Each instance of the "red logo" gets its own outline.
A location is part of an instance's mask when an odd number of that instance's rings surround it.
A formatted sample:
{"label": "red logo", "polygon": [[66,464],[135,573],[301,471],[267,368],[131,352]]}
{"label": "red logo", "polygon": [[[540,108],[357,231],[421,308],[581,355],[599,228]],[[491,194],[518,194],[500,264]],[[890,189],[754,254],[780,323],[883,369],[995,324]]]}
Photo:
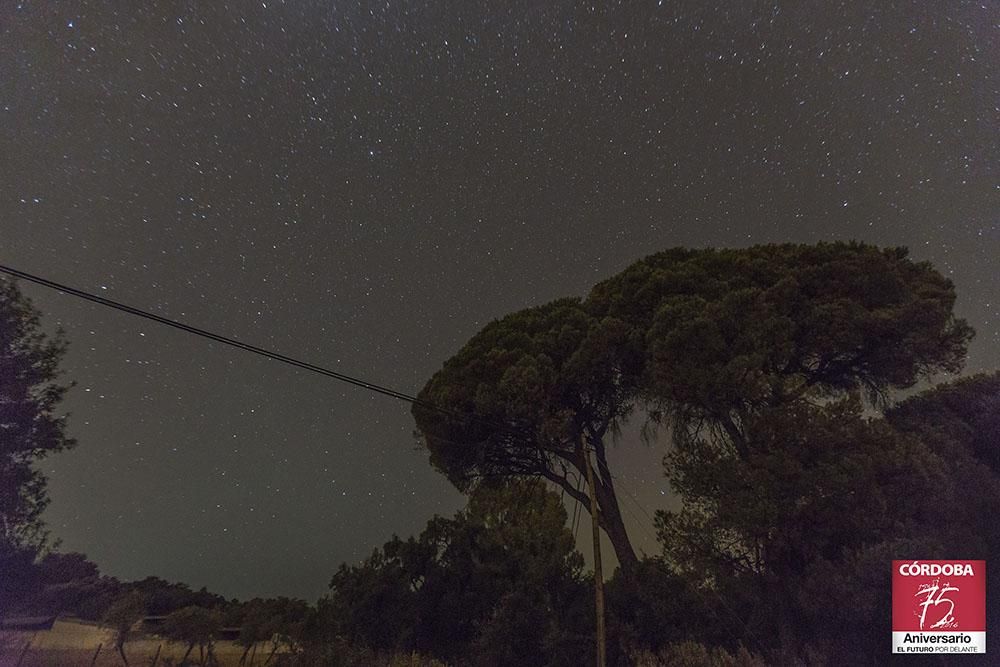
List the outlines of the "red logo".
{"label": "red logo", "polygon": [[892,613],[893,651],[900,653],[985,653],[986,608],[985,601],[986,561],[900,560],[892,562]]}

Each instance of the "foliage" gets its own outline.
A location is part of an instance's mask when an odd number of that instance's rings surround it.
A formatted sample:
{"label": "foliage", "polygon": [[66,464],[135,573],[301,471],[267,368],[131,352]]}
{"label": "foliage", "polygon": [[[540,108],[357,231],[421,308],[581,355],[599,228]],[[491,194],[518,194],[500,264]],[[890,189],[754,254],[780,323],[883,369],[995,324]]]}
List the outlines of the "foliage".
{"label": "foliage", "polygon": [[171,583],[157,577],[148,577],[128,584],[129,587],[142,593],[146,600],[148,613],[152,615],[164,615],[181,608],[191,606],[207,608],[217,608],[225,605],[226,601],[223,597],[210,592],[204,587],[197,591],[192,591],[190,587],[182,583]]}
{"label": "foliage", "polygon": [[605,586],[609,651],[612,658],[624,661],[644,650],[657,652],[671,644],[691,640],[714,644],[727,644],[733,635],[732,626],[736,621],[720,602],[717,594],[685,576],[678,574],[660,559],[647,559],[629,576],[625,576],[619,571]]}
{"label": "foliage", "polygon": [[[985,560],[1000,552],[1000,533],[995,520],[1000,510],[1000,371],[965,378],[927,390],[902,402],[887,413],[886,418],[898,430],[920,439],[941,459],[949,484],[935,490],[939,516],[933,532],[940,544],[926,551],[945,559],[958,552],[965,558]],[[1000,600],[1000,577],[987,577],[987,600]],[[1000,630],[1000,614],[987,614],[988,630]]]}
{"label": "foliage", "polygon": [[293,667],[353,667],[357,665],[363,665],[367,667],[446,667],[445,663],[413,652],[400,652],[394,653],[376,650],[366,647],[351,644],[342,639],[333,639],[323,643],[307,646],[305,650],[282,660],[281,664]]}
{"label": "foliage", "polygon": [[34,565],[34,580],[37,584],[30,598],[22,605],[25,612],[40,614],[67,614],[90,620],[102,620],[114,602],[134,590],[142,597],[148,615],[164,615],[186,606],[199,606],[207,608],[223,608],[229,605],[225,599],[202,588],[196,591],[181,583],[172,583],[156,577],[149,577],[133,582],[122,582],[115,578],[101,575],[98,566],[79,553],[49,552]]}
{"label": "foliage", "polygon": [[0,279],[0,480],[0,540],[12,544],[31,545],[39,549],[45,542],[45,530],[40,516],[48,503],[45,477],[33,464],[46,456],[72,447],[76,442],[66,435],[66,417],[56,412],[69,386],[58,382],[61,373],[58,367],[66,351],[66,344],[61,331],[48,338],[41,329],[40,314],[12,280]]}
{"label": "foliage", "polygon": [[98,566],[87,558],[84,554],[72,552],[66,553],[52,551],[44,555],[38,563],[39,576],[46,585],[59,585],[99,577],[99,571]]}
{"label": "foliage", "polygon": [[[840,564],[867,562],[868,554],[896,550],[904,539],[948,519],[945,510],[963,505],[950,462],[912,429],[902,431],[870,410],[887,406],[891,393],[935,372],[960,370],[973,331],[953,314],[954,286],[927,264],[909,261],[905,250],[839,243],[813,246],[785,245],[732,250],[672,250],[648,257],[594,288],[585,305],[594,317],[614,317],[637,331],[643,362],[637,386],[654,422],[670,425],[673,447],[663,461],[669,481],[683,502],[680,511],[659,513],[657,522],[666,564],[700,590],[713,592],[741,625],[733,637],[766,649],[775,661],[814,661],[831,647],[813,646],[810,637],[822,634],[818,619],[832,616],[818,600],[798,593],[819,587],[818,573]],[[872,647],[860,642],[844,655],[859,656]]]}
{"label": "foliage", "polygon": [[321,612],[345,639],[376,649],[420,652],[448,661],[461,657],[491,665],[517,651],[517,664],[541,664],[550,646],[574,631],[561,625],[559,616],[574,617],[573,607],[586,600],[586,586],[581,577],[582,561],[565,526],[566,513],[558,498],[538,482],[513,482],[477,488],[467,508],[452,519],[433,518],[421,536],[404,541],[395,538],[359,566],[342,566],[333,577],[330,596],[321,603]]}
{"label": "foliage", "polygon": [[67,614],[93,621],[102,621],[113,603],[127,592],[127,587],[112,577],[101,576],[98,567],[81,553],[48,552],[36,565],[39,586],[25,606],[25,611],[38,614]]}
{"label": "foliage", "polygon": [[18,609],[23,603],[36,595],[40,584],[37,569],[34,564],[36,556],[36,551],[33,547],[16,544],[0,539],[0,619],[10,612]]}
{"label": "foliage", "polygon": [[928,264],[909,261],[905,248],[882,249],[858,243],[823,243],[816,245],[766,245],[742,249],[670,250],[646,258],[593,288],[586,305],[597,316],[613,316],[641,331],[645,363],[643,385],[651,401],[677,424],[688,427],[705,419],[728,429],[739,429],[741,417],[765,407],[782,405],[805,396],[828,396],[861,387],[873,398],[883,401],[891,388],[908,387],[935,371],[959,371],[973,330],[962,320],[954,318],[955,287]]}
{"label": "foliage", "polygon": [[946,484],[935,458],[919,443],[898,434],[886,422],[864,420],[858,398],[848,398],[820,406],[802,404],[763,413],[745,427],[753,446],[741,457],[709,439],[680,443],[665,459],[669,481],[685,502],[681,512],[660,512],[657,522],[669,561],[685,572],[712,578],[743,573],[785,575],[800,572],[804,565],[819,557],[835,557],[841,549],[856,547],[861,541],[893,536],[895,532],[915,529],[917,521],[928,514],[931,497],[916,495],[918,491]]}
{"label": "foliage", "polygon": [[898,429],[918,435],[943,455],[959,457],[985,465],[993,474],[1000,474],[1000,375],[1000,371],[989,374],[980,374],[937,387],[905,400],[887,413],[887,417]]}
{"label": "foliage", "polygon": [[142,594],[137,591],[130,591],[117,599],[107,611],[104,621],[113,631],[115,648],[118,652],[126,666],[129,665],[125,651],[125,646],[134,636],[134,626],[145,616],[145,604]]}
{"label": "foliage", "polygon": [[768,663],[741,647],[734,654],[720,647],[711,647],[695,642],[680,642],[663,649],[657,654],[640,656],[636,662],[637,667],[765,667]]}
{"label": "foliage", "polygon": [[202,665],[211,656],[213,643],[218,632],[222,626],[222,615],[219,611],[196,606],[189,606],[177,610],[169,614],[165,620],[161,634],[168,640],[186,644],[187,648],[181,663],[185,662],[195,646],[199,648]]}

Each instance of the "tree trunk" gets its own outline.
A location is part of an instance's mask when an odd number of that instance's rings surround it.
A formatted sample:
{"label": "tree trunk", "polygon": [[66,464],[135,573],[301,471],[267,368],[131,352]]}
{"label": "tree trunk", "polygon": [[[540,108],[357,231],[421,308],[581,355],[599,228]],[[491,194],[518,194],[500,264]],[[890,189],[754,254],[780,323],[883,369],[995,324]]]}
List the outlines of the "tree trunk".
{"label": "tree trunk", "polygon": [[181,664],[182,666],[186,664],[188,658],[194,647],[194,642],[190,642],[184,655],[181,660]]}
{"label": "tree trunk", "polygon": [[94,667],[94,666],[101,651],[104,643],[99,643],[97,648],[92,658],[90,667]]}
{"label": "tree trunk", "polygon": [[595,477],[590,460],[589,452],[585,451],[584,455],[587,468],[587,477],[590,496],[590,509],[592,517],[594,570],[595,592],[596,635],[596,667],[606,667],[606,636],[604,590],[600,542],[599,523],[600,512],[598,506],[597,496],[594,491],[595,485]]}
{"label": "tree trunk", "polygon": [[627,576],[636,570],[638,563],[638,559],[629,539],[623,520],[614,485],[606,457],[605,448],[603,442],[597,442],[595,447],[596,471],[601,476],[596,485],[597,496],[600,506],[600,515],[601,524],[609,538],[615,551],[623,574]]}
{"label": "tree trunk", "polygon": [[596,486],[597,497],[600,505],[600,522],[614,549],[623,574],[628,575],[635,571],[638,565],[638,559],[626,531],[615,491],[608,476],[607,481],[603,480],[597,481]]}
{"label": "tree trunk", "polygon": [[[615,551],[617,559],[624,574],[630,574],[638,567],[638,560],[624,525],[614,486],[607,463],[603,444],[599,442],[595,448],[597,463],[595,474],[599,473],[600,478],[596,480],[595,488],[599,507],[599,520]],[[575,499],[589,511],[589,495],[583,493],[574,486],[567,477],[551,473],[542,475],[559,486],[571,497]],[[573,467],[582,478],[586,478],[587,468],[583,455],[582,444],[577,444],[575,451],[571,454],[567,452],[558,454],[563,462]]]}
{"label": "tree trunk", "polygon": [[116,647],[124,663],[125,667],[129,667],[129,663],[124,651],[124,644],[118,644]]}

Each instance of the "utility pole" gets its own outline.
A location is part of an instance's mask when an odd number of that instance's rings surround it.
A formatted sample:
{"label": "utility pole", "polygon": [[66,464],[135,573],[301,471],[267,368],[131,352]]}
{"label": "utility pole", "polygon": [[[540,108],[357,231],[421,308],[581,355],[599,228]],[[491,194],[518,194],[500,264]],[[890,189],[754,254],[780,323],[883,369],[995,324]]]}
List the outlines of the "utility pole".
{"label": "utility pole", "polygon": [[599,512],[595,488],[594,476],[590,458],[590,449],[584,444],[584,453],[589,489],[593,536],[595,592],[597,667],[606,667],[606,644],[603,577],[600,547]]}

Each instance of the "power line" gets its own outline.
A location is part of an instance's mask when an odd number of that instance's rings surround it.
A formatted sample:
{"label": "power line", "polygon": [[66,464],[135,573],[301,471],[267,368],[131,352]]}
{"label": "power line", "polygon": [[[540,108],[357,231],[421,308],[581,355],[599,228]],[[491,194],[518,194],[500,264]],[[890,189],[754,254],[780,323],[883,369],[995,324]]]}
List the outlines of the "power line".
{"label": "power line", "polygon": [[[484,416],[466,414],[447,409],[401,391],[314,364],[196,327],[88,292],[10,267],[0,265],[0,272],[20,279],[146,319],[280,362],[323,375],[358,387],[413,404],[422,406],[456,418],[485,420]],[[489,422],[495,427],[500,425]]]}
{"label": "power line", "polygon": [[[401,391],[314,364],[196,327],[88,292],[0,264],[1,273],[108,307],[167,326],[299,368],[306,370],[377,393],[436,411],[445,415],[462,419],[475,419],[518,437],[524,438],[525,434],[505,424],[499,424],[482,415],[457,412],[437,405]],[[577,497],[571,524],[575,537],[582,515],[582,507]],[[752,638],[756,638],[745,623],[716,592],[723,605],[744,627]],[[647,511],[628,490],[624,489],[626,494],[647,517],[651,518]],[[578,479],[577,490],[582,486],[582,479]]]}
{"label": "power line", "polygon": [[[426,408],[461,421],[474,420],[528,443],[534,442],[534,437],[522,429],[478,413],[453,410],[430,402],[404,392],[279,353],[196,327],[82,290],[0,264],[1,273],[80,298],[199,336],[306,370],[380,394]],[[436,435],[436,439],[447,440]]]}

